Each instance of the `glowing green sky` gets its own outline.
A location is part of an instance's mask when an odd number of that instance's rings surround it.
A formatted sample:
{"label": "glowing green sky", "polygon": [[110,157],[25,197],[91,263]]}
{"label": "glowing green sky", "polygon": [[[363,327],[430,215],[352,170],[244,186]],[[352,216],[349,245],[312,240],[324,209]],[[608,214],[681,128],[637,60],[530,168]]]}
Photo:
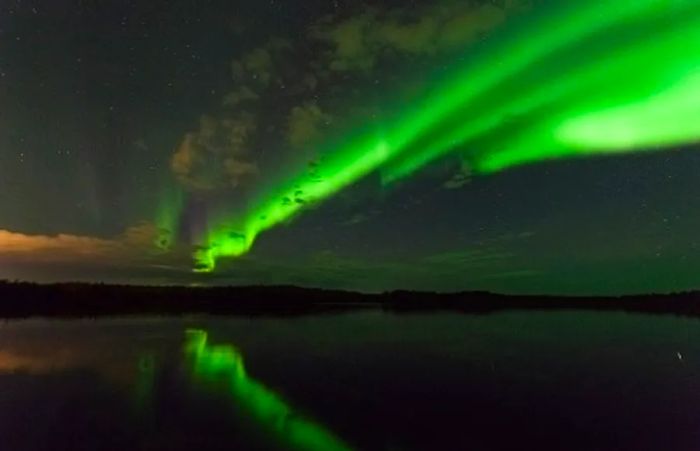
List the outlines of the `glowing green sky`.
{"label": "glowing green sky", "polygon": [[700,140],[700,4],[692,0],[480,0],[329,2],[324,0],[216,1],[194,8],[189,0],[171,0],[157,7],[151,2],[92,2],[57,0],[38,6],[30,2],[0,3],[0,100],[0,279],[105,281],[132,284],[286,284],[371,291],[405,288],[444,291],[480,289],[523,293],[610,293],[685,290],[700,286],[699,198]]}
{"label": "glowing green sky", "polygon": [[[482,48],[482,54],[466,66],[439,80],[427,98],[399,106],[400,113],[386,123],[380,119],[370,132],[365,126],[330,149],[317,165],[277,181],[246,209],[211,218],[196,259],[196,271],[211,272],[221,256],[239,256],[249,251],[259,233],[286,221],[311,204],[324,200],[374,171],[381,171],[385,183],[407,177],[442,155],[457,151],[480,172],[494,172],[519,164],[552,159],[663,148],[696,141],[700,136],[696,121],[700,115],[700,8],[694,1],[632,0],[607,3],[573,2],[542,12]],[[515,118],[522,125],[515,131],[509,122]],[[664,60],[663,64],[650,65],[648,60]]]}

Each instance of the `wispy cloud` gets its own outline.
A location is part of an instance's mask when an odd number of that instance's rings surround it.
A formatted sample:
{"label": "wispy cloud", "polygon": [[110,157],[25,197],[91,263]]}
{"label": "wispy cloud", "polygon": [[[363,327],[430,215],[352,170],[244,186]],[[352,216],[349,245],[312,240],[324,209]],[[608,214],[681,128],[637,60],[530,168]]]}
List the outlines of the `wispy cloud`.
{"label": "wispy cloud", "polygon": [[[222,260],[216,272],[208,275],[193,274],[190,269],[190,256],[192,248],[184,246],[164,251],[156,246],[158,231],[153,225],[145,223],[130,228],[112,239],[65,234],[53,235],[32,235],[0,230],[0,278],[28,278],[41,281],[70,280],[162,284],[242,285],[261,284],[286,284],[367,291],[383,291],[389,289],[444,290],[452,291],[487,288],[499,280],[528,277],[536,273],[536,269],[524,267],[516,254],[506,249],[506,244],[514,240],[527,239],[530,235],[526,233],[499,236],[466,249],[437,253],[414,259],[382,258],[360,258],[328,250],[313,253],[303,258],[278,260],[274,258],[249,255],[234,259]],[[356,223],[363,221],[365,216],[358,216],[351,222]]]}

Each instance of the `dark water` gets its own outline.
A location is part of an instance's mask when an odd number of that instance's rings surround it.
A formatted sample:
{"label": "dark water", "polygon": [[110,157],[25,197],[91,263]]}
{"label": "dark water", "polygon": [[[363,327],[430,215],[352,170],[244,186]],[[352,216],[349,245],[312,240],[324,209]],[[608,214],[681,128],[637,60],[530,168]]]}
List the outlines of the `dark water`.
{"label": "dark water", "polygon": [[203,318],[60,321],[13,321],[0,323],[0,451],[47,450],[205,450],[344,449],[373,450],[607,449],[654,450],[700,450],[700,321],[693,319],[609,313],[506,313],[483,316],[441,314],[398,316],[368,312],[292,319]]}

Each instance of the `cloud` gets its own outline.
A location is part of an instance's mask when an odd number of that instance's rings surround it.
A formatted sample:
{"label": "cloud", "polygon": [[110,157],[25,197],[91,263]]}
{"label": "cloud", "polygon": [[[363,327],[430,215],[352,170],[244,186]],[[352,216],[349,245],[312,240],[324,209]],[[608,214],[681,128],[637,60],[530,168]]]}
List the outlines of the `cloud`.
{"label": "cloud", "polygon": [[127,228],[123,233],[111,238],[66,234],[49,235],[29,234],[0,229],[0,278],[25,278],[24,273],[34,280],[38,274],[50,276],[51,280],[92,280],[95,275],[102,274],[110,278],[115,274],[125,275],[126,280],[130,279],[129,275],[137,274],[145,268],[168,268],[169,272],[176,271],[189,271],[192,246],[179,245],[164,249],[157,244],[163,233],[155,224],[144,222]]}
{"label": "cloud", "polygon": [[151,248],[154,244],[156,245],[163,232],[155,224],[148,222],[144,222],[127,228],[116,240],[121,243],[126,247],[133,250],[145,250]]}
{"label": "cloud", "polygon": [[248,71],[252,73],[255,78],[259,80],[261,84],[265,85],[269,83],[271,77],[272,63],[272,59],[268,50],[263,48],[259,48],[252,51],[244,60],[244,66]]}
{"label": "cloud", "polygon": [[[30,235],[0,229],[0,278],[37,280],[45,282],[70,280],[154,284],[186,284],[196,283],[208,285],[233,284],[287,284],[368,291],[381,291],[398,288],[421,290],[453,291],[475,289],[498,289],[500,281],[531,277],[539,273],[518,255],[509,244],[530,237],[527,233],[502,235],[473,245],[469,248],[410,259],[391,257],[360,258],[331,251],[315,252],[298,259],[286,259],[249,255],[240,258],[221,260],[216,273],[204,276],[191,273],[192,246],[179,245],[166,252],[154,245],[160,231],[151,223],[141,223],[127,229],[122,234],[110,239],[66,234],[52,235]],[[348,222],[355,224],[366,220],[366,216],[358,215]]]}
{"label": "cloud", "polygon": [[278,38],[271,38],[262,46],[255,48],[244,55],[242,58],[235,60],[231,63],[231,71],[234,82],[238,83],[245,82],[249,82],[261,87],[267,87],[277,75],[279,65],[282,59],[283,54],[291,50],[292,46],[291,42],[287,40]]}
{"label": "cloud", "polygon": [[28,260],[36,262],[56,262],[97,260],[102,259],[109,260],[146,255],[155,251],[155,243],[160,235],[157,227],[150,223],[141,223],[127,229],[120,235],[112,239],[67,234],[49,235],[32,235],[4,230],[0,230],[0,260]]}
{"label": "cloud", "polygon": [[402,52],[412,54],[424,54],[434,53],[437,49],[436,45],[437,39],[436,39],[440,32],[440,25],[436,16],[425,16],[414,22],[402,23],[400,18],[391,19],[379,25],[375,31],[377,34],[376,40],[382,43],[387,47]]}
{"label": "cloud", "polygon": [[355,16],[338,20],[328,17],[311,27],[310,36],[328,46],[326,66],[335,71],[370,71],[380,59],[387,55],[430,55],[462,49],[503,24],[509,17],[522,11],[529,3],[525,0],[506,0],[497,5],[490,2],[479,3],[454,1],[450,2],[442,2],[423,8],[410,7],[389,10],[369,9]]}
{"label": "cloud", "polygon": [[236,107],[240,104],[249,101],[254,101],[260,99],[259,95],[255,93],[252,89],[245,85],[235,89],[224,96],[222,104],[227,107]]}
{"label": "cloud", "polygon": [[[496,7],[489,2],[478,3],[448,0],[435,5],[402,7],[392,9],[373,7],[351,16],[328,16],[309,24],[307,31],[291,40],[274,37],[253,43],[230,63],[231,84],[216,110],[202,116],[198,127],[183,136],[170,161],[171,172],[202,209],[193,232],[186,238],[199,244],[207,241],[202,224],[212,229],[231,226],[220,222],[225,218],[227,222],[245,221],[246,207],[267,195],[297,168],[307,168],[310,162],[323,162],[334,147],[323,143],[337,144],[341,148],[358,133],[354,131],[375,128],[382,133],[382,123],[397,115],[379,88],[385,85],[392,87],[390,92],[403,92],[417,80],[404,69],[420,64],[450,64],[457,51],[461,53],[484,34],[498,27],[518,11],[519,1],[509,0]],[[461,173],[444,183],[444,188],[455,189],[469,183],[468,173]],[[176,230],[188,228],[192,219],[182,212],[177,219]],[[288,196],[283,202],[292,202]]]}
{"label": "cloud", "polygon": [[124,243],[117,241],[84,236],[61,234],[53,236],[43,235],[28,235],[0,229],[0,259],[11,257],[23,257],[34,260],[49,261],[57,261],[94,256],[114,255],[125,251]]}
{"label": "cloud", "polygon": [[[244,52],[231,63],[232,88],[221,98],[221,110],[201,117],[199,129],[185,135],[171,158],[171,169],[177,180],[191,191],[203,192],[236,189],[264,179],[268,173],[278,173],[279,161],[316,159],[317,143],[340,126],[348,126],[351,117],[367,118],[370,110],[373,118],[381,117],[382,111],[367,102],[355,81],[339,74],[353,71],[361,74],[372,72],[377,79],[387,75],[374,70],[377,63],[419,57],[432,57],[458,49],[462,50],[482,35],[498,27],[511,15],[516,13],[523,1],[509,0],[499,4],[450,1],[420,8],[412,7],[389,9],[373,7],[351,16],[326,16],[311,24],[307,33],[292,40],[274,37]],[[444,185],[448,188],[456,188],[466,183],[467,177],[457,176]],[[263,158],[262,148],[278,154],[282,158]],[[265,165],[274,160],[275,167],[270,170]]]}
{"label": "cloud", "polygon": [[266,48],[256,48],[240,60],[234,60],[231,64],[232,77],[236,81],[244,81],[248,75],[258,83],[264,86],[268,84],[271,78],[272,63],[272,59],[269,52]]}
{"label": "cloud", "polygon": [[470,167],[464,164],[460,171],[454,174],[450,179],[443,183],[443,188],[448,189],[458,189],[463,187],[471,182],[472,175]]}
{"label": "cloud", "polygon": [[299,106],[292,108],[288,122],[288,142],[293,148],[300,149],[304,148],[311,143],[318,142],[323,135],[323,129],[330,124],[332,120],[332,116],[323,112],[316,102],[309,102]]}
{"label": "cloud", "polygon": [[[171,171],[179,182],[191,191],[201,192],[227,190],[243,187],[258,179],[264,168],[261,159],[261,148],[282,147],[296,149],[320,137],[323,126],[329,122],[330,118],[313,99],[308,98],[308,94],[317,88],[319,78],[309,69],[299,67],[299,59],[290,41],[278,38],[272,38],[260,46],[252,49],[231,63],[231,72],[234,85],[221,99],[221,111],[201,116],[198,130],[187,133],[171,157]],[[287,143],[279,142],[286,137]]]}
{"label": "cloud", "polygon": [[233,118],[218,119],[208,116],[202,116],[199,131],[187,134],[171,159],[171,169],[180,183],[193,190],[203,191],[224,188],[235,188],[244,185],[259,174],[259,167],[252,158],[250,144],[257,125],[253,116],[244,112]]}
{"label": "cloud", "polygon": [[327,43],[333,48],[329,54],[330,59],[328,65],[330,69],[338,71],[349,70],[370,70],[375,64],[377,44],[371,31],[376,22],[375,13],[368,12],[357,16],[334,23],[320,23],[312,28],[311,36],[316,39]]}
{"label": "cloud", "polygon": [[485,4],[477,6],[466,5],[457,7],[454,11],[450,11],[449,16],[445,17],[440,30],[436,37],[438,41],[436,45],[440,48],[453,48],[467,44],[473,43],[485,34],[490,32],[502,25],[510,14],[519,10],[516,6],[514,2],[508,2],[502,7],[498,7],[492,4]]}
{"label": "cloud", "polygon": [[66,234],[49,235],[29,234],[0,229],[0,279],[17,279],[43,282],[74,281],[157,284],[164,283],[187,283],[190,279],[192,246],[181,244],[165,249],[157,245],[163,231],[152,223],[144,222],[128,228],[122,233],[111,238]]}

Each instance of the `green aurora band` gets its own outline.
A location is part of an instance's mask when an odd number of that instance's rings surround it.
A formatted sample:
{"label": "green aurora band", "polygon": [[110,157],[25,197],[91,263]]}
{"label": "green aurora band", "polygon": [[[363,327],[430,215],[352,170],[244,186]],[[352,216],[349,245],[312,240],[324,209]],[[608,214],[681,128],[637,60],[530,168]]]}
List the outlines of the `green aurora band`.
{"label": "green aurora band", "polygon": [[210,228],[195,255],[195,272],[213,271],[219,258],[240,256],[248,252],[261,232],[286,222],[308,206],[328,198],[371,173],[380,172],[384,185],[409,176],[446,154],[456,154],[478,173],[496,172],[521,164],[564,158],[666,149],[700,140],[700,3],[695,0],[617,0],[611,3],[579,0],[538,7],[507,31],[491,40],[462,67],[455,68],[450,75],[435,81],[433,89],[419,102],[409,105],[394,105],[392,120],[359,128],[351,135],[327,144],[322,161],[280,181],[271,189],[259,194],[246,210],[209,219]]}
{"label": "green aurora band", "polygon": [[212,346],[208,344],[208,334],[201,330],[187,330],[186,354],[193,359],[195,377],[211,381],[225,381],[229,393],[234,401],[251,413],[252,417],[271,430],[287,445],[293,449],[313,451],[348,451],[352,449],[320,425],[298,415],[276,394],[247,375],[240,352],[233,345],[222,345]]}
{"label": "green aurora band", "polygon": [[170,249],[175,239],[181,212],[183,208],[183,195],[182,190],[165,185],[168,187],[163,190],[160,199],[159,207],[156,212],[156,216],[154,222],[157,229],[157,233],[154,245],[161,250],[166,251]]}

